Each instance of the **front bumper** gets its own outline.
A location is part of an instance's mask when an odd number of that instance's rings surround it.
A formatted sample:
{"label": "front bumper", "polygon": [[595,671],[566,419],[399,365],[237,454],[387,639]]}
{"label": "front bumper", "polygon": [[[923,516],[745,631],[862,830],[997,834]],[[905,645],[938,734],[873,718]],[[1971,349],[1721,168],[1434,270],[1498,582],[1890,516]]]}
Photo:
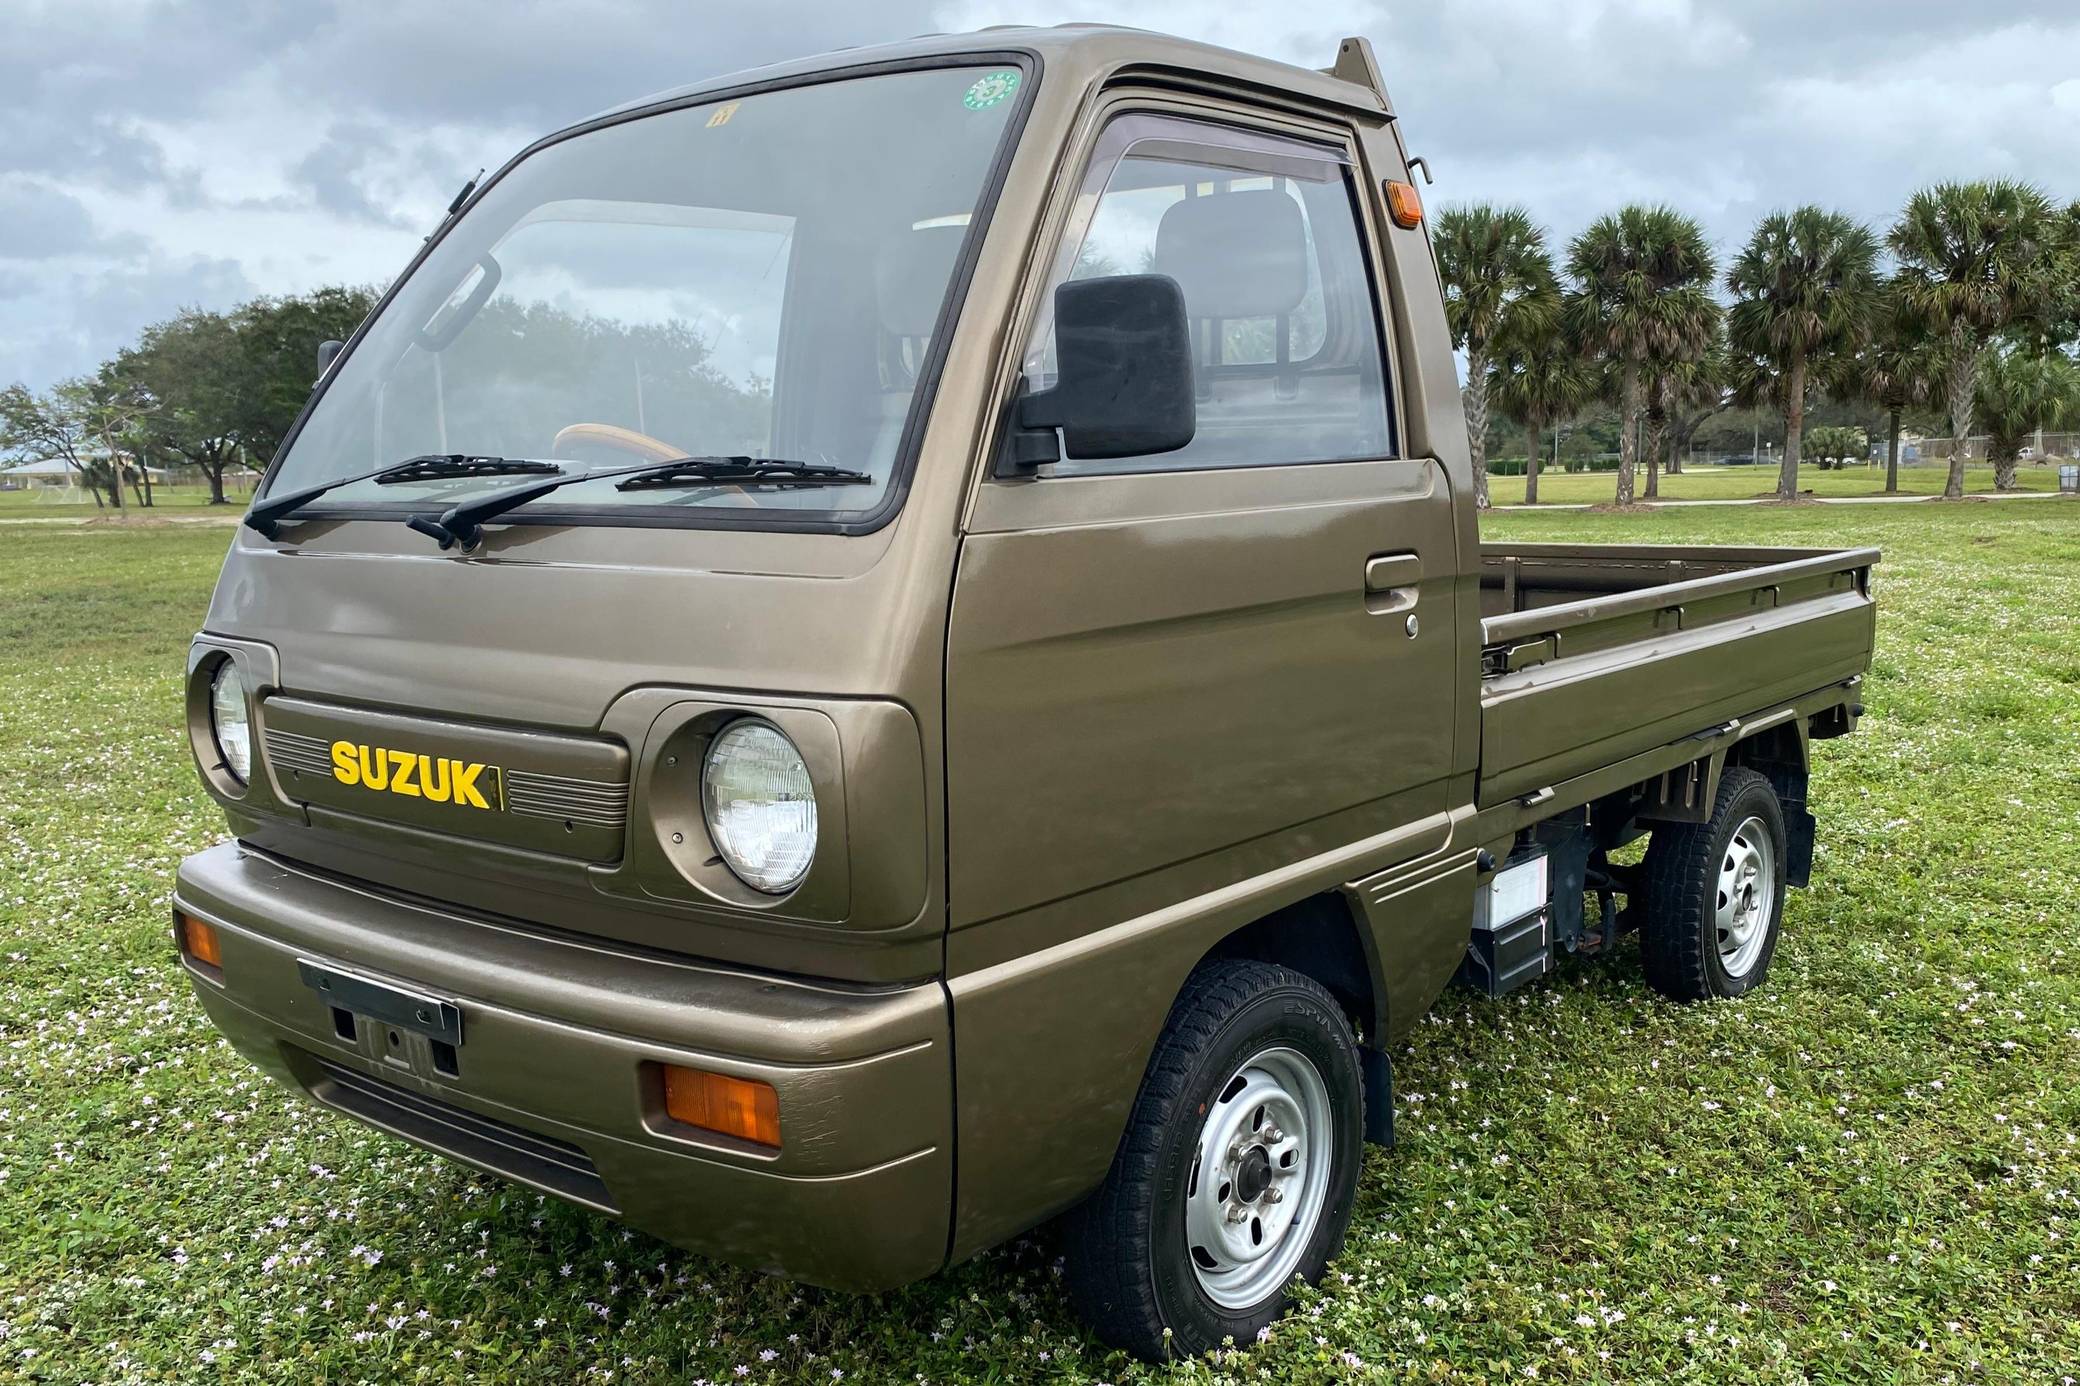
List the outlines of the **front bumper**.
{"label": "front bumper", "polygon": [[[328,877],[231,842],[186,859],[178,872],[175,905],[218,929],[221,969],[183,958],[196,993],[218,1029],[264,1070],[324,1104],[463,1162],[614,1215],[668,1241],[740,1264],[839,1289],[888,1289],[932,1273],[946,1260],[952,1176],[947,1011],[939,984],[871,991],[745,972],[465,916]],[[777,1152],[678,1124],[664,1114],[658,1066],[667,1062],[766,1081],[779,1093],[782,1145]],[[462,1044],[441,1054],[423,1036],[343,1021],[298,971],[303,960],[460,1003]]]}

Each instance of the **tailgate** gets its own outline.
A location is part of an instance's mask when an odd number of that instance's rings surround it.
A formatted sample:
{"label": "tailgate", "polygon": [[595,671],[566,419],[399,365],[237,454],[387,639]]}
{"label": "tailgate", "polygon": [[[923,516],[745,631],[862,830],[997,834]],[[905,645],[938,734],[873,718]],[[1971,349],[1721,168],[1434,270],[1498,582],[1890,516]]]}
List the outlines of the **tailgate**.
{"label": "tailgate", "polygon": [[1737,550],[1527,545],[1486,547],[1483,556],[1483,601],[1502,610],[1484,618],[1480,802],[1483,806],[1554,787],[1576,776],[1860,675],[1869,665],[1876,624],[1868,577],[1879,551]]}

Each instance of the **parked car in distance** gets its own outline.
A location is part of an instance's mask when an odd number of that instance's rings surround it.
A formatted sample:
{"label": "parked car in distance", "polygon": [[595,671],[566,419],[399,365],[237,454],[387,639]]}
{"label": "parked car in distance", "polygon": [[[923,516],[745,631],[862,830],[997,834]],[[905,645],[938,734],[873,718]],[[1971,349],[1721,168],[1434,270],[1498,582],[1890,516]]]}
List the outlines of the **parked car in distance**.
{"label": "parked car in distance", "polygon": [[1447,318],[1400,127],[1363,39],[1313,71],[1135,30],[1077,26],[928,37],[757,70],[630,105],[532,145],[459,206],[324,372],[234,540],[186,674],[186,734],[234,838],[184,860],[173,888],[175,945],[210,1019],[261,1069],[340,1114],[705,1253],[842,1290],[895,1288],[1058,1218],[1068,1296],[1105,1339],[1151,1360],[1252,1341],[1343,1246],[1366,1144],[1393,1140],[1393,1050],[1453,981],[1498,998],[1636,937],[1646,983],[1682,1003],[1743,996],[1767,977],[1788,895],[1813,869],[1812,747],[1856,728],[1875,629],[1871,550],[1483,543]]}

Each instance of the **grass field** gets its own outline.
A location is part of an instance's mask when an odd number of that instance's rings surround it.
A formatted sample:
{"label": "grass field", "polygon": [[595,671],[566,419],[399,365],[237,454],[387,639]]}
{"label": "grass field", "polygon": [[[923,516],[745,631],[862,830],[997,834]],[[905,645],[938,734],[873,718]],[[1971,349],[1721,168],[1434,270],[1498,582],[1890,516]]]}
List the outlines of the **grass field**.
{"label": "grass field", "polygon": [[[1774,492],[1778,470],[1773,466],[1721,466],[1704,464],[1660,479],[1660,500],[1749,499]],[[1614,500],[1616,473],[1559,473],[1549,469],[1540,474],[1540,504],[1608,503]],[[1799,490],[1819,496],[1872,496],[1884,493],[1883,467],[1827,471],[1807,466],[1800,473]],[[1900,492],[1925,495],[1940,495],[1947,477],[1947,465],[1907,466],[1900,471]],[[2016,475],[2019,490],[2056,491],[2057,466],[2021,466]],[[1491,476],[1491,499],[1497,504],[1517,504],[1523,502],[1524,477]],[[1969,494],[1987,494],[1994,490],[1992,468],[1977,465],[1966,468],[1966,489]],[[1643,495],[1646,480],[1642,472],[1636,484]]]}
{"label": "grass field", "polygon": [[[58,498],[68,493],[53,493],[34,490],[0,491],[0,518],[79,518],[114,513],[97,507],[91,499],[67,500]],[[156,486],[153,507],[147,508],[138,505],[133,494],[126,491],[123,515],[148,516],[160,511],[190,514],[210,510],[207,485]],[[249,496],[248,490],[227,486],[227,496],[233,514],[243,509]]]}
{"label": "grass field", "polygon": [[1401,1147],[1369,1154],[1350,1245],[1326,1285],[1260,1345],[1160,1373],[1108,1356],[1068,1315],[1045,1238],[1024,1241],[898,1294],[863,1299],[806,1290],[714,1264],[448,1164],[289,1098],[216,1040],[177,974],[166,939],[166,885],[177,858],[222,834],[181,748],[176,675],[228,536],[222,530],[16,530],[0,536],[0,1380],[51,1381],[975,1382],[1169,1380],[1295,1382],[2057,1382],[2080,1365],[2080,664],[2080,503],[1491,516],[1497,537],[1882,545],[1880,646],[1858,735],[1819,746],[1814,799],[1823,827],[1813,890],[1795,894],[1771,984],[1740,1003],[1680,1009],[1647,994],[1629,948],[1608,966],[1575,965],[1497,1005],[1452,991],[1398,1053]]}

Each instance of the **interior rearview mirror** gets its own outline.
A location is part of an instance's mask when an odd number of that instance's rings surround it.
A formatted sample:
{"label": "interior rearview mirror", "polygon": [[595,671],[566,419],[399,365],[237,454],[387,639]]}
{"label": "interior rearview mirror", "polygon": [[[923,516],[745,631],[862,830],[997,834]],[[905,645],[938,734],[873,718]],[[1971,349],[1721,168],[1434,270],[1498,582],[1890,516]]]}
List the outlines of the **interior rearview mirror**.
{"label": "interior rearview mirror", "polygon": [[417,343],[424,351],[435,352],[444,350],[475,317],[495,291],[502,277],[502,265],[487,251],[469,268],[449,295],[416,334]]}
{"label": "interior rearview mirror", "polygon": [[1053,386],[1020,399],[1010,465],[1016,470],[1059,459],[1062,450],[1075,459],[1104,459],[1166,453],[1188,445],[1196,433],[1196,414],[1189,331],[1182,291],[1169,275],[1141,274],[1066,281],[1055,289],[1054,312],[1057,378]]}

